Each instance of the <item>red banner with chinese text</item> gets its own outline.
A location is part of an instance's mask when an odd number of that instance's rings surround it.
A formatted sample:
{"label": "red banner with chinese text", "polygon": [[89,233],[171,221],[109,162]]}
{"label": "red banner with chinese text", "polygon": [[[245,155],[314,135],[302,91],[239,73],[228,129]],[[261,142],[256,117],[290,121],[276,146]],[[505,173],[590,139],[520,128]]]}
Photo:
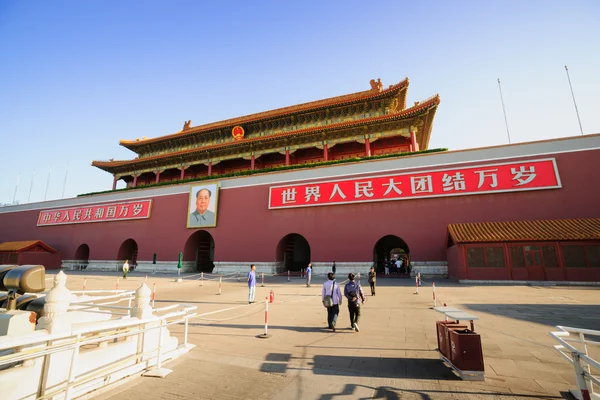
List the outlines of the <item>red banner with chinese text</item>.
{"label": "red banner with chinese text", "polygon": [[460,168],[444,169],[339,180],[272,187],[270,189],[269,208],[273,209],[381,201],[482,194],[560,188],[561,184],[555,159],[544,159],[517,162],[490,164]]}
{"label": "red banner with chinese text", "polygon": [[96,205],[90,205],[78,207],[48,210],[41,211],[38,218],[37,226],[44,226],[83,223],[117,221],[137,219],[145,219],[150,217],[152,200],[141,200],[118,203],[112,203]]}

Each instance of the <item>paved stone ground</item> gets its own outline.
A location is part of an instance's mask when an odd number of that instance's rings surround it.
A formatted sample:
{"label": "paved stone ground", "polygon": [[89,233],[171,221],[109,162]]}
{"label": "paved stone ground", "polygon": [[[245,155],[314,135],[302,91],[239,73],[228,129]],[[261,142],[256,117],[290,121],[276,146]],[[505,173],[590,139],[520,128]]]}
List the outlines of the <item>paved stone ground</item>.
{"label": "paved stone ground", "polygon": [[[438,304],[444,303],[478,315],[475,327],[482,337],[485,367],[485,382],[461,381],[438,359],[435,322],[443,317],[429,308],[433,305],[430,287],[422,286],[420,295],[415,295],[412,281],[397,279],[379,279],[376,297],[369,297],[362,310],[359,334],[350,330],[347,307],[342,305],[336,334],[326,329],[326,312],[320,301],[320,287],[325,278],[317,277],[308,289],[300,278],[267,278],[265,288],[257,287],[256,299],[264,299],[274,289],[276,302],[269,307],[269,339],[256,338],[264,329],[264,304],[247,305],[247,289],[244,279],[223,282],[223,295],[216,295],[219,285],[214,281],[204,282],[203,286],[192,276],[177,284],[171,276],[149,276],[149,286],[157,282],[157,306],[178,302],[196,304],[200,313],[241,305],[237,309],[196,320],[191,324],[189,341],[197,346],[188,354],[166,365],[173,373],[163,379],[138,377],[97,395],[96,399],[320,399],[550,399],[571,398],[566,392],[575,386],[573,368],[552,350],[553,341],[548,334],[556,324],[600,330],[600,289],[593,287],[470,286],[441,282],[436,283]],[[114,289],[117,274],[69,273],[68,288],[80,290],[85,276],[88,289]],[[143,275],[132,273],[128,279],[121,281],[120,288],[137,288],[144,280]],[[179,336],[184,330],[178,326],[171,330]]]}

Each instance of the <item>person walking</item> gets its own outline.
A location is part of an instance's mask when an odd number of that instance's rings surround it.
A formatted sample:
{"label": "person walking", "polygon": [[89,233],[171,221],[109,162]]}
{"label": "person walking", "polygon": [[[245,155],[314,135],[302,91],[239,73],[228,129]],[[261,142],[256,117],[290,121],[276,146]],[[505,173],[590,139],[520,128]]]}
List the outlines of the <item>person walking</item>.
{"label": "person walking", "polygon": [[130,268],[129,265],[128,261],[127,259],[123,265],[123,279],[126,279]]}
{"label": "person walking", "polygon": [[323,284],[322,291],[322,299],[324,307],[327,309],[327,316],[328,328],[335,332],[335,328],[339,311],[339,307],[342,303],[342,296],[340,288],[335,279],[335,275],[331,272],[327,274],[328,280]]}
{"label": "person walking", "polygon": [[349,281],[346,285],[344,291],[344,295],[348,300],[348,308],[350,316],[351,328],[357,332],[359,332],[359,328],[358,324],[360,315],[360,303],[364,304],[365,300],[366,300],[361,287],[358,283],[355,282],[355,276],[352,272],[348,276]]}
{"label": "person walking", "polygon": [[372,266],[368,274],[368,281],[370,285],[371,291],[371,295],[374,296],[375,296],[376,275],[376,273],[374,267]]}
{"label": "person walking", "polygon": [[248,285],[248,303],[250,304],[254,303],[256,284],[255,266],[253,263],[250,267],[250,271],[249,271],[247,279]]}
{"label": "person walking", "polygon": [[307,268],[306,271],[306,286],[309,287],[311,286],[312,265],[312,263],[309,263]]}
{"label": "person walking", "polygon": [[337,262],[333,261],[333,266],[332,264],[331,270],[333,273],[334,275],[336,272],[336,263]]}

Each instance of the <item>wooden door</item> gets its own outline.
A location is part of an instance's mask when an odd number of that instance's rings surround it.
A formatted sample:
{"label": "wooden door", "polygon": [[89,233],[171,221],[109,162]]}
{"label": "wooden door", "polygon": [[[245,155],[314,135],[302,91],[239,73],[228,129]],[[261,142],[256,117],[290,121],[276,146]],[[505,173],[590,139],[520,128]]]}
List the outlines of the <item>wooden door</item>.
{"label": "wooden door", "polygon": [[543,262],[542,252],[540,246],[524,246],[525,265],[528,271],[528,279],[531,280],[537,280],[537,281],[546,279],[544,271]]}

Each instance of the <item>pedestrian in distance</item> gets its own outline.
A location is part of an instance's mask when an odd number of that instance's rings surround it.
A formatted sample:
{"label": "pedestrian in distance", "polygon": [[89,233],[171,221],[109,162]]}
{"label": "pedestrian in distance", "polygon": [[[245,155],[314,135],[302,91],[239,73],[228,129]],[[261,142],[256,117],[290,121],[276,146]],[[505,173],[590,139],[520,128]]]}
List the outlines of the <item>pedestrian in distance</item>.
{"label": "pedestrian in distance", "polygon": [[130,268],[129,265],[128,261],[127,259],[123,265],[123,279],[126,279]]}
{"label": "pedestrian in distance", "polygon": [[307,268],[306,271],[306,286],[309,287],[311,286],[312,265],[312,263],[309,263]]}
{"label": "pedestrian in distance", "polygon": [[328,328],[335,332],[336,328],[335,328],[339,311],[339,307],[342,303],[342,296],[340,288],[335,280],[335,276],[331,271],[328,275],[328,280],[323,284],[322,291],[322,301],[324,306],[327,310],[327,316]]}
{"label": "pedestrian in distance", "polygon": [[371,296],[375,296],[376,276],[376,274],[374,266],[372,266],[368,274],[368,281],[370,285],[371,291]]}
{"label": "pedestrian in distance", "polygon": [[359,332],[359,328],[358,324],[360,316],[360,303],[364,304],[365,300],[366,300],[361,287],[355,280],[355,276],[352,272],[348,276],[349,281],[346,285],[344,290],[344,294],[348,301],[348,308],[350,316],[351,328],[357,332]]}
{"label": "pedestrian in distance", "polygon": [[331,273],[332,271],[334,275],[336,272],[336,261],[333,261],[333,264],[331,268]]}
{"label": "pedestrian in distance", "polygon": [[254,303],[256,284],[255,266],[253,263],[250,267],[250,271],[249,271],[247,280],[248,282],[248,303],[250,304]]}

